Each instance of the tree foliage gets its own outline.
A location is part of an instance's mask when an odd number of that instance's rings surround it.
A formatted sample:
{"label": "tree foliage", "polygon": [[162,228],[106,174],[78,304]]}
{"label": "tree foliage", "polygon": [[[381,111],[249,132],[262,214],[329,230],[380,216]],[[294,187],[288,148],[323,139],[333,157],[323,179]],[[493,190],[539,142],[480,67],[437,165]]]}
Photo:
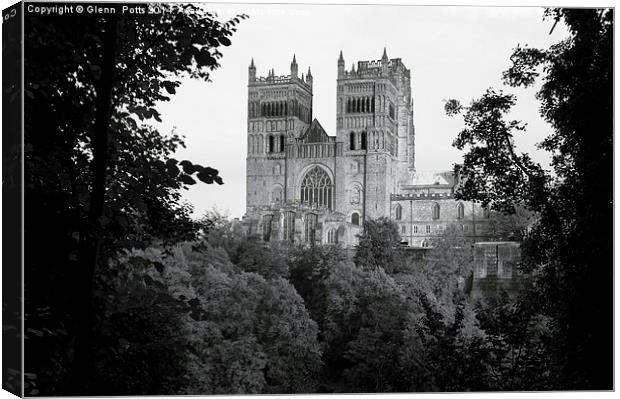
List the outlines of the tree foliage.
{"label": "tree foliage", "polygon": [[490,89],[467,108],[454,101],[448,102],[446,109],[449,114],[464,112],[465,129],[456,137],[455,147],[466,150],[462,172],[466,180],[457,195],[462,198],[488,203],[495,209],[510,210],[521,204],[539,215],[523,246],[527,269],[537,276],[534,295],[539,297],[535,302],[541,311],[564,328],[555,331],[553,358],[558,380],[564,388],[595,389],[612,389],[612,319],[613,154],[613,9],[550,9],[545,13],[557,23],[565,23],[570,33],[569,37],[548,49],[516,48],[511,57],[511,65],[503,77],[509,86],[530,86],[539,78],[543,83],[535,97],[540,101],[540,114],[553,127],[553,133],[540,144],[540,148],[552,154],[552,172],[546,172],[526,154],[517,154],[512,143],[512,133],[524,131],[524,123],[504,119],[516,100],[513,95]]}
{"label": "tree foliage", "polygon": [[[217,170],[186,160],[179,162],[172,156],[183,143],[178,134],[164,135],[140,121],[161,119],[154,104],[170,99],[183,75],[207,81],[222,55],[219,48],[230,45],[230,37],[243,16],[222,23],[215,15],[198,6],[184,5],[176,12],[136,15],[86,13],[66,15],[29,13],[25,21],[24,65],[25,123],[24,151],[25,185],[25,243],[28,248],[38,248],[25,261],[26,298],[28,339],[38,342],[26,348],[27,368],[45,388],[44,394],[85,394],[96,371],[90,354],[94,349],[95,327],[102,316],[93,309],[95,281],[99,272],[106,269],[108,258],[122,255],[126,249],[147,247],[158,242],[167,245],[196,237],[199,226],[190,219],[190,208],[180,201],[180,191],[199,180],[207,184],[223,182]],[[53,334],[40,334],[49,319],[41,316],[44,309],[55,322],[51,324]],[[67,354],[60,357],[49,356],[51,350]]]}
{"label": "tree foliage", "polygon": [[483,333],[474,322],[472,325],[473,314],[460,293],[453,291],[454,306],[450,307],[450,313],[446,315],[439,307],[437,302],[432,301],[428,296],[420,295],[420,300],[423,310],[421,319],[411,329],[417,333],[416,342],[418,349],[416,362],[410,362],[414,367],[412,371],[418,376],[412,382],[416,390],[448,392],[461,391],[475,391],[488,390],[488,352]]}
{"label": "tree foliage", "polygon": [[527,297],[516,300],[510,298],[504,293],[497,297],[491,298],[477,305],[476,314],[480,324],[480,328],[485,332],[488,351],[488,364],[489,370],[487,383],[490,389],[501,391],[528,390],[545,390],[562,389],[557,378],[558,371],[552,361],[553,347],[552,343],[557,327],[551,318],[540,313],[537,308],[528,301]]}
{"label": "tree foliage", "polygon": [[402,386],[402,376],[399,372],[398,354],[403,346],[403,338],[404,326],[408,319],[405,297],[396,283],[382,268],[374,270],[362,270],[348,262],[341,262],[335,268],[326,282],[327,294],[327,304],[323,335],[325,350],[325,360],[328,371],[336,386],[336,391],[353,392],[390,392],[399,391]]}
{"label": "tree foliage", "polygon": [[521,242],[526,238],[537,219],[537,214],[523,207],[518,206],[514,208],[514,213],[494,212],[490,212],[487,228],[488,235],[499,241],[510,241]]}
{"label": "tree foliage", "polygon": [[294,393],[315,392],[322,363],[316,324],[309,316],[303,301],[290,283],[280,278],[268,280],[257,274],[240,271],[230,261],[225,251],[207,245],[206,249],[191,243],[176,246],[167,256],[163,248],[149,248],[144,251],[133,251],[113,263],[97,285],[108,294],[97,302],[106,316],[98,337],[97,374],[91,381],[90,390],[104,394],[207,394]]}
{"label": "tree foliage", "polygon": [[434,241],[424,260],[411,259],[401,247],[397,225],[386,218],[366,221],[354,258],[337,245],[298,247],[260,242],[222,215],[210,214],[202,221],[190,220],[190,208],[181,202],[180,191],[198,182],[223,184],[217,170],[188,160],[175,160],[174,153],[184,142],[174,131],[167,136],[141,122],[162,119],[154,105],[173,96],[183,75],[208,81],[242,16],[223,23],[201,7],[183,4],[178,12],[131,18],[90,14],[72,15],[74,24],[66,24],[66,17],[29,15],[26,21],[26,112],[37,117],[26,119],[26,245],[37,250],[26,255],[27,395],[204,394],[506,390],[609,388],[611,379],[611,221],[612,212],[611,37],[614,13],[608,10],[551,10],[547,14],[568,25],[572,36],[547,50],[516,48],[504,77],[508,84],[529,86],[542,77],[541,113],[555,130],[540,146],[553,154],[553,174],[513,147],[514,134],[525,134],[525,124],[508,118],[516,97],[492,88],[468,107],[452,100],[445,105],[449,114],[465,113],[465,128],[458,134],[454,146],[467,151],[461,172],[465,179],[456,196],[480,202],[496,210],[488,223],[500,239],[524,239],[524,267],[532,273],[531,286],[519,300],[503,297],[476,305],[464,295],[459,281],[472,272],[471,244],[452,226]]}
{"label": "tree foliage", "polygon": [[[458,187],[457,198],[469,199],[503,212],[513,213],[516,205],[523,204],[533,209],[541,209],[541,198],[547,187],[547,177],[540,165],[533,162],[528,154],[517,154],[514,145],[514,133],[525,131],[525,125],[517,120],[506,120],[507,114],[515,103],[516,96],[489,88],[484,95],[467,107],[464,119],[465,128],[457,136],[453,143],[456,148],[467,151],[464,155],[462,165],[459,170],[464,182]],[[448,102],[445,107],[448,114],[452,114],[463,109],[461,105],[455,106],[454,102]]]}
{"label": "tree foliage", "polygon": [[346,261],[346,256],[340,247],[333,245],[326,246],[312,246],[308,248],[301,247],[295,248],[288,253],[288,261],[290,273],[289,278],[290,282],[294,285],[296,290],[302,297],[311,316],[319,325],[321,334],[325,332],[325,319],[327,308],[327,301],[328,291],[327,287],[328,281],[333,272],[338,269],[340,263]]}
{"label": "tree foliage", "polygon": [[364,222],[364,229],[359,238],[354,260],[358,266],[368,269],[376,269],[380,267],[389,272],[398,267],[402,256],[400,245],[401,239],[399,233],[397,224],[387,218],[383,217],[375,220],[371,219]]}

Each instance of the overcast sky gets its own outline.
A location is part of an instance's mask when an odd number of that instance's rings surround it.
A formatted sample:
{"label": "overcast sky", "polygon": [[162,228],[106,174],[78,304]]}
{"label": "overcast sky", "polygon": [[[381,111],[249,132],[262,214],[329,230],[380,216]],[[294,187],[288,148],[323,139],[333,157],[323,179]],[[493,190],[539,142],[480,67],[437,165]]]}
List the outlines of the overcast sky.
{"label": "overcast sky", "polygon": [[548,158],[534,146],[550,133],[550,127],[538,116],[538,103],[534,97],[536,89],[518,90],[502,86],[501,73],[508,67],[511,50],[518,44],[545,48],[567,36],[565,26],[558,26],[550,36],[552,21],[543,21],[543,9],[534,7],[399,6],[257,5],[248,5],[221,5],[212,7],[223,19],[237,13],[246,13],[251,17],[242,22],[232,38],[232,46],[223,49],[222,67],[212,74],[212,82],[185,81],[171,101],[158,107],[162,114],[164,132],[174,127],[186,137],[187,148],[179,152],[178,157],[217,168],[226,183],[222,186],[198,184],[185,193],[185,198],[194,206],[196,217],[216,207],[236,218],[245,214],[245,176],[247,121],[247,68],[253,56],[259,76],[267,75],[269,69],[274,68],[277,75],[288,74],[294,52],[301,72],[305,72],[311,65],[314,82],[314,115],[330,135],[335,135],[337,59],[342,49],[347,70],[359,60],[380,59],[384,46],[390,58],[400,58],[411,71],[416,135],[416,169],[421,170],[449,170],[455,162],[460,162],[462,154],[450,145],[462,126],[462,119],[446,117],[443,110],[444,99],[456,98],[467,104],[490,87],[501,88],[518,95],[519,102],[513,113],[514,118],[528,122],[528,131],[515,139],[519,149],[531,153],[536,160],[546,165]]}

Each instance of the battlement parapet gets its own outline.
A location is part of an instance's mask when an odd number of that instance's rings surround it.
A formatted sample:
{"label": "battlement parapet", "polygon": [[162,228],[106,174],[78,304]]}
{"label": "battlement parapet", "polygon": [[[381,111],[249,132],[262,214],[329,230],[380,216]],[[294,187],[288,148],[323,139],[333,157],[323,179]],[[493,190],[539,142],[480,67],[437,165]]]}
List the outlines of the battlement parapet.
{"label": "battlement parapet", "polygon": [[250,82],[249,86],[266,86],[273,85],[290,84],[297,83],[308,90],[312,92],[312,85],[305,81],[299,78],[292,77],[288,75],[283,75],[279,76],[256,77],[256,79]]}
{"label": "battlement parapet", "polygon": [[[388,61],[379,60],[363,61],[358,61],[357,66],[357,70],[353,69],[349,71],[344,71],[344,75],[339,78],[344,80],[351,79],[376,78],[384,77],[396,84],[397,76],[402,73],[408,78],[410,75],[410,71],[405,67],[400,58],[396,58]],[[384,70],[384,66],[387,66],[387,71]]]}
{"label": "battlement parapet", "polygon": [[451,193],[413,193],[409,194],[391,194],[391,201],[414,200],[430,200],[453,199],[456,197]]}

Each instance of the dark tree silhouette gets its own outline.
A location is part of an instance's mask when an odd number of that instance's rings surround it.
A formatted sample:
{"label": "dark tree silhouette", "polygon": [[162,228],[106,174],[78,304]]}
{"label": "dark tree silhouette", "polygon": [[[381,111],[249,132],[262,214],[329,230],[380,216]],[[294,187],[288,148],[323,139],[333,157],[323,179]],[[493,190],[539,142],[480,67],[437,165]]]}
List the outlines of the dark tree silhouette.
{"label": "dark tree silhouette", "polygon": [[[223,183],[216,169],[170,158],[183,142],[176,134],[166,137],[149,127],[138,125],[137,120],[160,119],[155,103],[168,100],[180,83],[177,78],[183,76],[207,80],[223,54],[217,48],[230,45],[230,38],[243,15],[221,23],[214,14],[194,5],[177,5],[177,11],[142,15],[113,14],[25,15],[25,107],[28,117],[25,122],[25,157],[26,247],[31,249],[26,257],[26,338],[32,338],[26,353],[26,367],[48,384],[46,394],[87,394],[96,310],[93,306],[94,285],[98,267],[105,267],[108,257],[127,248],[143,247],[155,241],[170,243],[194,237],[199,228],[189,217],[189,209],[180,202],[180,189],[197,182],[194,177],[208,184]],[[49,363],[53,357],[66,371],[45,372],[60,367]],[[53,385],[64,391],[49,390]],[[52,327],[47,334],[42,327]]]}
{"label": "dark tree silhouette", "polygon": [[462,172],[466,181],[458,193],[459,198],[478,200],[496,209],[511,211],[516,205],[522,205],[538,213],[538,220],[524,243],[526,262],[529,270],[535,270],[537,277],[535,295],[539,310],[552,317],[558,328],[553,342],[555,366],[560,370],[558,377],[562,389],[613,389],[613,75],[613,9],[551,9],[546,12],[556,23],[565,22],[570,32],[569,38],[545,50],[518,46],[511,57],[512,65],[504,75],[506,83],[512,86],[529,86],[542,74],[542,87],[536,96],[541,102],[541,114],[555,131],[539,145],[552,154],[553,173],[546,172],[526,154],[517,154],[512,141],[513,132],[526,130],[524,123],[504,120],[515,100],[515,96],[491,89],[467,108],[452,100],[445,105],[449,115],[465,111],[465,127],[454,142],[457,148],[466,150]]}

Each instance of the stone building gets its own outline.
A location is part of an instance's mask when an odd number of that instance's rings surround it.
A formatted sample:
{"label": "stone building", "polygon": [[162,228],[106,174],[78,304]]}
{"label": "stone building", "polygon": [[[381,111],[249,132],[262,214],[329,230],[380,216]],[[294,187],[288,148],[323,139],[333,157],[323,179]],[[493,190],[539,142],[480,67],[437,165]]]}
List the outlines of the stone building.
{"label": "stone building", "polygon": [[454,191],[458,184],[458,178],[453,172],[421,173],[415,170],[415,135],[411,89],[411,72],[399,58],[389,59],[385,48],[381,60],[359,61],[346,71],[342,51],[338,59],[336,136],[330,136],[313,115],[313,77],[310,70],[300,76],[296,56],[291,62],[289,75],[278,76],[272,68],[266,77],[257,76],[253,58],[249,67],[248,84],[248,129],[246,214],[242,221],[249,234],[259,234],[264,241],[284,240],[300,243],[336,243],[354,247],[364,221],[370,218],[390,217],[398,223],[404,241],[411,247],[428,247],[430,238],[439,233],[450,223],[458,223],[465,233],[475,238],[484,236],[484,226],[487,213],[476,204],[454,201]]}
{"label": "stone building", "polygon": [[488,209],[483,208],[478,204],[472,202],[455,200],[454,193],[460,182],[458,174],[453,171],[439,172],[422,172],[418,171],[413,174],[411,181],[400,185],[398,192],[391,195],[391,217],[399,226],[400,234],[410,247],[427,248],[431,245],[433,237],[443,233],[447,225],[454,224],[465,235],[476,241],[488,239],[487,226],[490,213]]}
{"label": "stone building", "polygon": [[520,244],[516,242],[478,242],[474,244],[474,263],[475,267],[472,275],[471,296],[476,298],[497,296],[503,291],[511,295],[515,295],[521,290],[523,281],[521,273],[517,267],[521,259],[521,251]]}

